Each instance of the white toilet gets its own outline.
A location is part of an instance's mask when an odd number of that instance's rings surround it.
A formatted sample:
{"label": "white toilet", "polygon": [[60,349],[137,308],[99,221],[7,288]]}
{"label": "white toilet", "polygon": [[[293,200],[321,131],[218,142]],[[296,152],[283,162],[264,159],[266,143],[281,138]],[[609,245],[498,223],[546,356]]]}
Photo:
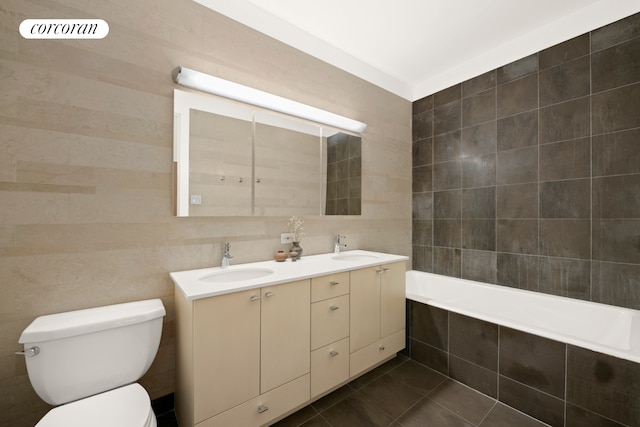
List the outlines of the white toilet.
{"label": "white toilet", "polygon": [[145,374],[155,357],[159,346],[162,328],[162,319],[166,312],[161,300],[153,299],[37,317],[21,334],[19,343],[23,344],[29,378],[34,389],[43,400],[52,405],[61,405],[51,410],[37,423],[35,427],[113,427],[156,427],[157,423],[148,394],[136,381]]}

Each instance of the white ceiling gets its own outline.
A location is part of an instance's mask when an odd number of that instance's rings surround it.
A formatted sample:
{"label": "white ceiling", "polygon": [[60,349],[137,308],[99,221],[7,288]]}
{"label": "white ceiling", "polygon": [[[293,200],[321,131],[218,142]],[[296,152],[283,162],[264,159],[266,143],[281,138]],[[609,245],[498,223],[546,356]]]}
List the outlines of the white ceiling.
{"label": "white ceiling", "polygon": [[640,11],[640,0],[342,0],[194,0],[216,11],[411,101],[415,100],[518,59]]}

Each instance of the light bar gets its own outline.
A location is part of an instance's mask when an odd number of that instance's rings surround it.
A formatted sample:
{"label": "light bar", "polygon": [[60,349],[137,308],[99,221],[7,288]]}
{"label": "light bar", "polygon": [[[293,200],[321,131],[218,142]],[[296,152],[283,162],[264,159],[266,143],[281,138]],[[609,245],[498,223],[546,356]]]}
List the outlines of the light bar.
{"label": "light bar", "polygon": [[178,66],[172,72],[173,81],[183,86],[264,108],[353,132],[360,133],[368,126],[361,122],[288,99],[213,76],[184,67]]}

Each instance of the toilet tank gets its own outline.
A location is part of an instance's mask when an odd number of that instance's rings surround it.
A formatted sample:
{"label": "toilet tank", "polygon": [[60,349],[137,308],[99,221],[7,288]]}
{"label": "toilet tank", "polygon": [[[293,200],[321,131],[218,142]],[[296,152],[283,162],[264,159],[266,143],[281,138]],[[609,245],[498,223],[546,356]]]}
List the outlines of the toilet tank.
{"label": "toilet tank", "polygon": [[[135,382],[146,373],[154,359],[158,349],[162,330],[162,319],[166,312],[161,300],[153,299],[42,316],[35,319],[21,334],[19,343],[24,344],[26,364],[30,382],[37,393],[43,400],[52,405],[63,404]],[[38,348],[35,355],[30,355],[34,347]]]}

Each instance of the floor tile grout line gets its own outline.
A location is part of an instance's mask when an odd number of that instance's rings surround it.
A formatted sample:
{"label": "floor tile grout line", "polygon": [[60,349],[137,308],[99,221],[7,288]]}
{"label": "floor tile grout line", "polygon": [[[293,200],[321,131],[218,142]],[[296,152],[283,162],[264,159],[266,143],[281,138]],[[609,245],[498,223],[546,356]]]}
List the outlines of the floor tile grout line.
{"label": "floor tile grout line", "polygon": [[390,425],[394,425],[392,424],[397,423],[404,427],[404,425],[399,420],[406,414],[411,411],[411,410],[422,402],[426,399],[428,399],[428,395],[427,394],[423,395],[423,396],[404,412],[399,416],[392,421]]}
{"label": "floor tile grout line", "polygon": [[446,407],[440,403],[428,397],[426,398],[441,408],[445,410],[456,417],[468,423],[477,427],[477,425],[475,424],[470,420],[456,413],[450,409]]}
{"label": "floor tile grout line", "polygon": [[320,410],[313,405],[317,402],[317,401],[310,404],[313,408],[318,414],[321,414],[326,411],[343,401],[349,397],[354,395],[359,391],[353,387],[348,383],[343,386],[339,388],[328,394],[322,398],[321,397],[318,401],[323,399],[324,397],[328,396],[332,393],[341,389],[345,387],[349,387],[350,388],[350,392],[348,394],[341,398],[337,400],[322,410]]}
{"label": "floor tile grout line", "polygon": [[[444,378],[426,393],[419,392],[420,398],[397,417],[395,417],[380,408],[391,420],[390,425],[399,424],[397,425],[404,426],[400,421],[401,418],[418,406],[427,401],[438,406],[457,419],[462,420],[476,427],[481,427],[491,413],[501,404],[521,414],[546,426],[543,422],[523,412],[504,404],[497,399],[487,395],[461,382],[449,377],[442,377]],[[436,400],[432,399],[433,394],[445,384],[450,381],[486,397],[492,401],[491,407],[487,411],[477,423],[455,412],[455,408],[451,409]],[[315,414],[297,425],[301,426],[318,417],[325,422],[328,426],[335,427],[323,414],[336,405],[355,395],[360,393],[360,390],[369,385],[383,376],[390,373],[412,359],[410,358],[385,371],[379,376],[372,380],[367,382],[364,386],[359,389],[351,388],[351,392],[346,395],[329,406],[322,411],[314,407]],[[417,392],[417,389],[398,379],[399,382]],[[438,374],[439,372],[417,362],[421,366],[431,370]]]}
{"label": "floor tile grout line", "polygon": [[480,421],[477,425],[477,427],[481,427],[483,422],[484,422],[498,404],[499,400],[495,399],[493,405]]}
{"label": "floor tile grout line", "polygon": [[[398,378],[394,377],[398,382],[418,393],[420,397],[410,406],[398,416],[396,418],[379,407],[391,420],[390,425],[398,424],[404,426],[399,420],[422,403],[427,401],[445,410],[456,418],[464,421],[476,427],[480,427],[485,422],[487,418],[498,406],[498,404],[504,405],[513,410],[544,425],[548,425],[530,415],[504,404],[498,399],[483,393],[459,381],[447,376],[442,376],[444,377],[428,391],[424,393]],[[491,406],[476,424],[476,423],[462,415],[455,412],[455,408],[451,409],[433,398],[434,394],[448,382],[455,383],[483,396],[491,400],[492,402]],[[411,360],[420,366],[430,370],[437,374],[441,373],[410,358],[408,358],[397,365],[385,370],[358,389],[346,384],[344,385],[350,387],[350,392],[322,410],[312,406],[312,408],[316,414],[296,425],[301,426],[318,417],[325,422],[328,426],[335,427],[324,415],[329,409],[351,397],[361,393],[361,390],[386,375],[391,374],[398,368]]]}
{"label": "floor tile grout line", "polygon": [[[494,401],[494,403],[478,426],[478,427],[498,404],[502,404],[515,411],[546,426],[547,424],[540,420],[528,414],[510,406],[499,400],[499,398],[495,398],[479,391],[470,386],[451,377],[445,376],[441,382],[437,384],[434,388],[425,395],[425,397],[452,413],[453,412],[429,397],[432,393],[442,386],[443,384],[449,380],[465,387]],[[440,372],[416,361],[420,365],[440,374]],[[528,387],[531,387],[514,379],[510,380]],[[541,391],[543,393],[551,397],[559,398],[551,394]],[[470,422],[470,421],[454,413],[458,417]],[[419,402],[423,400],[422,398]]]}
{"label": "floor tile grout line", "polygon": [[[401,366],[413,359],[408,358],[395,366],[383,372],[379,375],[367,382],[361,387],[358,389],[353,388],[353,392],[341,399],[337,401],[332,405],[328,407],[322,412],[314,408],[318,413],[329,425],[334,426],[321,414],[347,398],[356,394],[369,385],[386,375],[390,374]],[[394,418],[392,415],[381,409],[386,414],[392,419],[390,425],[397,423],[402,425],[398,420],[421,402],[427,399],[435,403],[437,403],[427,396],[439,387],[449,379],[448,377],[444,376],[441,381],[432,388],[432,389],[425,393],[420,393],[421,396],[418,400],[399,416]],[[419,392],[414,387],[398,379],[400,383],[414,391]],[[468,421],[449,410],[447,410],[457,417]],[[418,362],[419,365],[431,370],[432,369]]]}

